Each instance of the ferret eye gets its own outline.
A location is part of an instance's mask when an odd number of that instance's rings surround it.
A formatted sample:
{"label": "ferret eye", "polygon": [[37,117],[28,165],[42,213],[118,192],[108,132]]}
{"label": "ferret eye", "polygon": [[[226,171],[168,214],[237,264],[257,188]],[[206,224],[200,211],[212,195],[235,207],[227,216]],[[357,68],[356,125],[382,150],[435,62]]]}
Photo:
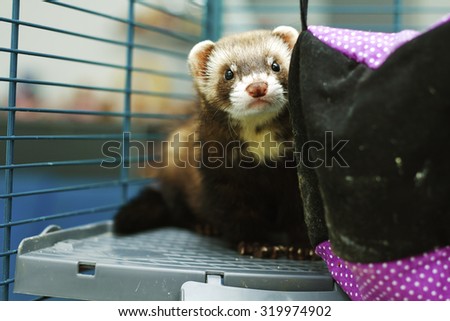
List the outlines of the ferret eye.
{"label": "ferret eye", "polygon": [[230,80],[234,78],[234,74],[232,70],[231,69],[227,69],[229,70],[226,70],[225,75],[224,75],[226,80]]}
{"label": "ferret eye", "polygon": [[280,65],[276,62],[273,62],[271,66],[272,70],[275,72],[279,72],[281,69]]}

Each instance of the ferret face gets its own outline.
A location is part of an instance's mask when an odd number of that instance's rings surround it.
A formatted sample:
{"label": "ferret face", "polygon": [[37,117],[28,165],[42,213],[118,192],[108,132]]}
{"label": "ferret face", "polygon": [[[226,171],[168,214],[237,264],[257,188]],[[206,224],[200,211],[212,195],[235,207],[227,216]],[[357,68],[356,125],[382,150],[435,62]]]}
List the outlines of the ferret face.
{"label": "ferret face", "polygon": [[262,121],[271,119],[283,109],[287,101],[287,87],[288,71],[292,49],[298,37],[298,33],[294,28],[282,26],[270,31],[252,31],[223,38],[216,43],[209,41],[204,41],[196,45],[191,51],[188,61],[194,81],[201,98],[207,101],[209,105],[227,112],[232,119],[243,120],[256,117]]}

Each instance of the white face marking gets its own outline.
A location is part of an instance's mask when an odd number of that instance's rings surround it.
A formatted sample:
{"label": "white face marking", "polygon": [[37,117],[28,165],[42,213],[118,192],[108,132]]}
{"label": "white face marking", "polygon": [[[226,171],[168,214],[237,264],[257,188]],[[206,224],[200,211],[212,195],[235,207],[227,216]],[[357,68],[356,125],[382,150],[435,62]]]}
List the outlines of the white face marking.
{"label": "white face marking", "polygon": [[[285,77],[289,67],[291,51],[289,45],[280,38],[275,36],[270,33],[257,31],[247,34],[225,38],[217,43],[207,63],[205,77],[198,79],[199,90],[204,95],[205,99],[219,109],[228,113],[231,121],[239,123],[243,130],[255,131],[257,127],[263,126],[275,118],[284,108],[287,102],[286,90],[279,81],[279,77]],[[267,93],[261,97],[251,97],[246,89],[253,82],[267,82]],[[228,68],[234,73],[234,77],[226,85],[225,73]],[[277,71],[272,70],[272,65],[275,61],[279,65],[283,76]],[[228,93],[225,97],[222,85],[227,88]],[[264,65],[257,65],[256,61],[261,63]],[[254,70],[249,70],[250,66]]]}
{"label": "white face marking", "polygon": [[[252,154],[260,159],[268,158],[273,159],[279,157],[279,151],[283,149],[281,142],[277,142],[277,148],[270,149],[269,154],[265,148],[262,148],[266,135],[271,135],[270,129],[258,132],[256,128],[272,120],[283,108],[287,101],[284,94],[284,89],[274,74],[262,73],[255,73],[244,77],[235,83],[230,94],[230,99],[231,105],[227,110],[233,120],[239,121],[241,128],[241,137],[243,141],[254,142],[256,147],[251,147],[249,150]],[[261,81],[266,82],[268,86],[266,95],[259,98],[252,98],[245,89],[252,83]]]}
{"label": "white face marking", "polygon": [[[289,27],[282,26],[270,31],[254,31],[225,37],[215,43],[204,43],[205,46],[213,45],[209,56],[201,55],[196,55],[196,51],[189,57],[191,68],[194,72],[196,67],[201,67],[202,73],[194,73],[194,84],[205,102],[202,106],[213,112],[215,108],[229,114],[228,120],[240,127],[239,136],[245,141],[262,142],[266,134],[271,134],[274,129],[267,126],[283,110],[287,102],[286,91],[278,79],[282,77],[286,77],[289,67],[291,51],[298,36],[297,30]],[[264,96],[260,96],[261,91],[253,91],[253,95],[258,97],[252,97],[247,90],[248,86],[255,82],[264,82],[268,85]],[[260,157],[267,157],[262,149],[256,149],[255,153]],[[278,64],[282,73],[278,73],[278,68],[272,69],[274,61]],[[234,73],[231,77],[225,76],[229,68]],[[206,63],[206,65],[195,66],[197,64]]]}
{"label": "white face marking", "polygon": [[[230,99],[231,105],[228,111],[232,118],[239,120],[245,120],[249,117],[254,116],[259,118],[261,123],[263,123],[271,119],[282,110],[287,101],[284,95],[284,90],[277,78],[273,75],[265,73],[256,73],[244,77],[235,83],[230,93]],[[246,90],[247,87],[254,82],[266,82],[268,86],[266,95],[262,97],[256,98],[251,97]]]}

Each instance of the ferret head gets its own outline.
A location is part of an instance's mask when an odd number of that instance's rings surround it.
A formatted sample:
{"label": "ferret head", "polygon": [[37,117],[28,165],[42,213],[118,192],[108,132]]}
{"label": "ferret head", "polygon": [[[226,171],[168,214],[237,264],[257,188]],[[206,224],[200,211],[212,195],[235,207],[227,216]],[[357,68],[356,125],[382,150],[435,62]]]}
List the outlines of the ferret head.
{"label": "ferret head", "polygon": [[268,118],[261,116],[266,115],[270,118],[279,113],[285,106],[287,102],[287,82],[291,53],[299,34],[293,27],[281,26],[271,31],[267,30],[252,31],[225,37],[215,43],[209,40],[203,41],[194,46],[189,55],[188,62],[194,82],[201,99],[205,100],[208,106],[220,109],[228,113],[232,119],[244,120],[250,117],[256,117],[261,119]]}

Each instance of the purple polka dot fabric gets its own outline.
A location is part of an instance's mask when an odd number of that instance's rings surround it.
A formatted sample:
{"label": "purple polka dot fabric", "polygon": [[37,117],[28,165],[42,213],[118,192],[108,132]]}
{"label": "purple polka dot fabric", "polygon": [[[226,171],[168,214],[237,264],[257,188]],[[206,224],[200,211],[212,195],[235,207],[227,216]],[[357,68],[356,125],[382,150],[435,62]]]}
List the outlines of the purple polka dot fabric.
{"label": "purple polka dot fabric", "polygon": [[[316,253],[324,259],[332,276],[352,300],[450,300],[450,246],[437,249],[415,256],[401,259],[396,261],[364,264],[347,262],[336,256],[331,249],[330,242],[326,241],[316,247]],[[326,44],[342,53],[348,57],[373,69],[380,67],[397,48],[421,34],[416,31],[407,30],[397,33],[384,33],[332,28],[324,26],[309,26],[308,30],[316,37]],[[445,23],[450,22],[450,15],[447,15],[429,29],[430,30]]]}
{"label": "purple polka dot fabric", "polygon": [[416,31],[407,30],[397,33],[377,33],[345,29],[338,29],[321,26],[310,26],[308,29],[319,39],[333,48],[343,53],[350,58],[360,63],[364,63],[371,68],[376,68],[380,66],[392,52],[403,44],[409,41],[420,33]]}
{"label": "purple polka dot fabric", "polygon": [[[309,26],[308,29],[313,35],[329,46],[341,52],[350,58],[371,68],[375,69],[382,65],[391,53],[404,44],[420,34],[420,32],[411,30],[406,30],[396,33],[391,33],[371,32],[356,30],[332,28],[325,26]],[[429,29],[429,30],[450,21],[450,15],[443,18]]]}
{"label": "purple polka dot fabric", "polygon": [[316,247],[316,253],[324,259],[332,276],[352,300],[405,300],[416,301],[421,300],[450,301],[450,246],[437,249],[419,255],[388,262],[372,263],[367,264],[346,262],[333,253],[329,241],[325,241]]}
{"label": "purple polka dot fabric", "polygon": [[350,269],[346,262],[341,259],[333,253],[331,249],[330,242],[326,241],[318,245],[315,250],[316,254],[320,256],[326,263],[329,271],[334,280],[337,282],[342,289],[350,298],[352,300],[358,301],[362,299],[358,284],[354,277],[353,273]]}

